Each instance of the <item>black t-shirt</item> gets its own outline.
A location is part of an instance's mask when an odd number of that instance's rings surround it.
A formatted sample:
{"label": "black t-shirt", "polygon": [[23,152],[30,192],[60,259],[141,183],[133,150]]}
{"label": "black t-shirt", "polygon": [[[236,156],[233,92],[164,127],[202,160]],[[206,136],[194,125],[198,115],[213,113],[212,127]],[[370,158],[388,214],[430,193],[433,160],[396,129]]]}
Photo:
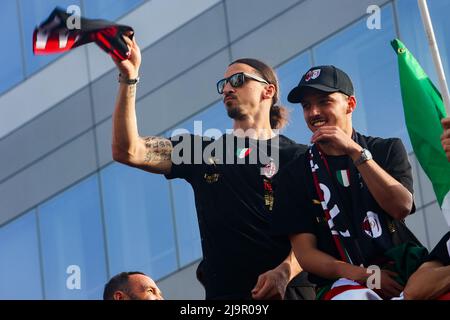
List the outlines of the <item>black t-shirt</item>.
{"label": "black t-shirt", "polygon": [[[273,212],[274,221],[273,226],[276,234],[287,234],[310,233],[316,236],[318,249],[339,259],[340,259],[329,228],[320,202],[315,193],[309,161],[308,153],[301,155],[285,167],[277,176],[274,183],[275,195],[274,214]],[[345,156],[326,156],[330,168],[331,180],[342,202],[341,211],[353,225],[362,239],[359,244],[365,259],[370,262],[376,260],[381,252],[373,251],[374,245],[368,245],[372,238],[364,236],[364,221],[355,221],[352,207],[352,195],[349,184],[356,179],[349,178],[349,158]],[[363,136],[367,144],[367,148],[371,151],[373,158],[383,169],[406,187],[412,194],[413,188],[411,169],[404,146],[400,140],[395,138],[385,139]],[[310,273],[310,281],[321,285],[330,282]],[[387,215],[379,206],[376,211]],[[386,230],[382,232],[390,232]]]}
{"label": "black t-shirt", "polygon": [[202,264],[202,280],[205,286],[207,299],[242,298],[249,298],[259,275],[277,266],[286,258],[290,251],[289,239],[285,236],[274,236],[271,232],[271,222],[270,218],[273,202],[272,179],[279,168],[284,166],[296,156],[306,150],[306,146],[300,145],[281,135],[267,141],[255,140],[247,138],[238,138],[232,135],[224,135],[215,141],[204,137],[189,135],[181,135],[171,139],[174,146],[172,157],[172,170],[167,179],[182,178],[188,181],[193,187],[201,237],[204,260]]}
{"label": "black t-shirt", "polygon": [[445,266],[446,266],[450,265],[450,231],[449,230],[443,237],[430,253],[426,260],[429,261],[436,260],[440,262]]}

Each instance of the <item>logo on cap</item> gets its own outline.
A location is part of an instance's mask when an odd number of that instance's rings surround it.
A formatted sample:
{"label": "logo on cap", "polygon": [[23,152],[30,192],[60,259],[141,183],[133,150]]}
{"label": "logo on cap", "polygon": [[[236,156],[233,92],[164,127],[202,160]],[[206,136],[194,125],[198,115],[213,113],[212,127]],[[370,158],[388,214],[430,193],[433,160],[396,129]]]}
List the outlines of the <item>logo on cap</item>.
{"label": "logo on cap", "polygon": [[308,82],[309,80],[313,80],[317,78],[317,76],[318,78],[321,72],[321,69],[314,69],[316,70],[312,70],[308,71],[308,72],[305,77],[305,82]]}

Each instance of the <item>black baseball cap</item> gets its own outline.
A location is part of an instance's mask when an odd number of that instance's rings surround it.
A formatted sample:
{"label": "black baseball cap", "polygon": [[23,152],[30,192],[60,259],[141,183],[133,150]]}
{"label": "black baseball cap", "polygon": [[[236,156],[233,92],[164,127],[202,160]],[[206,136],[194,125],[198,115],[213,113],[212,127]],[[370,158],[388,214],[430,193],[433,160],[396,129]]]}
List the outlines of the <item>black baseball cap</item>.
{"label": "black baseball cap", "polygon": [[326,65],[322,66],[316,66],[309,69],[302,77],[297,87],[293,88],[288,95],[288,101],[292,103],[299,103],[303,97],[305,87],[306,88],[314,88],[326,92],[340,92],[350,96],[354,94],[354,89],[350,78],[345,72],[332,65]]}

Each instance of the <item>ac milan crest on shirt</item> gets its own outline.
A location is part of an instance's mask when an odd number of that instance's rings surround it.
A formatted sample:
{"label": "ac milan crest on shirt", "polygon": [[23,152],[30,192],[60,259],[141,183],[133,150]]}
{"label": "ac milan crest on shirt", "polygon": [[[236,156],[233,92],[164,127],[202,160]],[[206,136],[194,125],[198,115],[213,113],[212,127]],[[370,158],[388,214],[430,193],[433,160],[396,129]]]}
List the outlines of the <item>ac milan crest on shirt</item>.
{"label": "ac milan crest on shirt", "polygon": [[34,30],[33,37],[33,52],[37,55],[59,53],[67,51],[90,42],[94,42],[98,45],[106,52],[119,60],[125,60],[129,57],[130,53],[126,44],[122,37],[125,32],[134,31],[131,27],[104,20],[100,20],[88,19],[80,17],[80,21],[79,28],[72,26],[68,27],[68,21],[73,17],[60,8],[55,8],[46,21]]}
{"label": "ac milan crest on shirt", "polygon": [[277,168],[275,163],[272,158],[271,160],[270,158],[270,162],[263,167],[261,169],[261,174],[270,179],[271,178],[277,173]]}
{"label": "ac milan crest on shirt", "polygon": [[312,70],[307,73],[305,77],[305,81],[308,82],[308,81],[316,79],[320,75],[321,69],[314,69],[316,70]]}
{"label": "ac milan crest on shirt", "polygon": [[371,211],[369,211],[364,219],[363,224],[363,229],[368,236],[372,238],[377,238],[382,235],[382,230],[379,218],[377,214]]}

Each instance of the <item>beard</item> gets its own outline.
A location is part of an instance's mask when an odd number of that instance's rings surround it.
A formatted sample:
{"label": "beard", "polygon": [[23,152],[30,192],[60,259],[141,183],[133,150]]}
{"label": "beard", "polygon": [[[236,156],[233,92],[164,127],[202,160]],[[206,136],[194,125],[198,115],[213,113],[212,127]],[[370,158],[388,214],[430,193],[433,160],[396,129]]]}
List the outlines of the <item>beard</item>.
{"label": "beard", "polygon": [[234,120],[243,120],[247,117],[246,116],[238,105],[226,104],[227,113],[230,118]]}

